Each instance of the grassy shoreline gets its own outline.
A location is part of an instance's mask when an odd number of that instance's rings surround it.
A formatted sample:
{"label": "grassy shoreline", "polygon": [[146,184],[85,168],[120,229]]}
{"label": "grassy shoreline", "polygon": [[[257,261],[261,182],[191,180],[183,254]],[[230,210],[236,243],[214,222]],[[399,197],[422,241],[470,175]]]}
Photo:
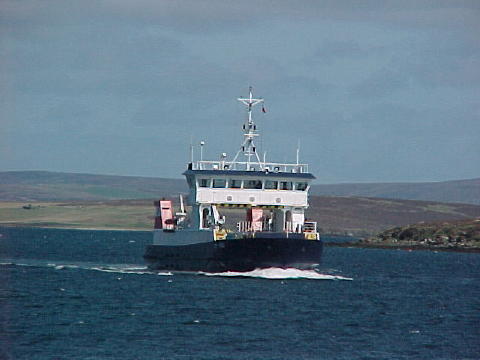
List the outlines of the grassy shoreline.
{"label": "grassy shoreline", "polygon": [[325,246],[330,247],[340,247],[353,248],[374,249],[399,250],[408,251],[432,251],[451,252],[474,253],[480,253],[480,248],[476,247],[450,247],[429,245],[413,244],[389,244],[369,243],[358,241],[360,242],[348,242],[338,243],[330,242],[324,243]]}
{"label": "grassy shoreline", "polygon": [[89,203],[52,203],[48,202],[36,203],[25,205],[15,202],[0,202],[0,226],[14,226],[52,228],[81,229],[122,230],[151,230],[153,226],[153,213],[152,208],[149,204],[132,202],[128,203],[116,202],[105,203],[101,202]]}

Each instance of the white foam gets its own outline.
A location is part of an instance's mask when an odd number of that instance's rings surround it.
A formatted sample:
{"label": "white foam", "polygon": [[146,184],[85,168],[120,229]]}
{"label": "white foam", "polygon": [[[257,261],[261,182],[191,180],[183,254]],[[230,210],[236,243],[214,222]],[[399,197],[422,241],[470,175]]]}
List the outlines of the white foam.
{"label": "white foam", "polygon": [[207,273],[201,272],[198,274],[209,276],[234,277],[247,277],[269,279],[280,280],[289,279],[302,279],[325,280],[354,280],[350,278],[336,275],[322,274],[312,270],[302,270],[294,268],[265,268],[263,269],[258,269],[248,272],[231,272],[231,271],[220,273]]}
{"label": "white foam", "polygon": [[129,266],[122,268],[127,271],[139,271],[148,270],[148,267],[144,266]]}
{"label": "white foam", "polygon": [[[193,274],[208,276],[225,277],[235,277],[256,278],[277,280],[294,279],[329,280],[353,280],[353,278],[345,277],[339,275],[323,274],[313,270],[302,270],[294,268],[264,268],[255,270],[248,272],[233,272],[231,271],[218,273],[196,272],[190,272]],[[149,270],[148,267],[128,264],[112,264],[104,265],[88,263],[66,264],[51,263],[43,264],[35,262],[25,264],[22,260],[22,263],[10,262],[0,262],[0,265],[7,266],[33,266],[31,267],[44,266],[54,268],[55,270],[76,269],[89,270],[112,273],[145,275],[173,276],[173,272],[158,272]]]}
{"label": "white foam", "polygon": [[33,261],[22,259],[21,262],[9,261],[0,262],[0,266],[16,266],[39,267],[45,267],[52,268],[55,270],[78,269],[85,270],[90,270],[113,273],[132,274],[136,274],[140,275],[147,274],[152,275],[169,276],[174,275],[170,272],[157,272],[149,270],[148,267],[128,264],[100,264],[80,262],[76,263],[55,263],[51,262],[45,263],[46,262]]}
{"label": "white foam", "polygon": [[77,265],[69,264],[48,264],[48,266],[53,267],[54,267],[55,270],[74,269],[81,268]]}
{"label": "white foam", "polygon": [[144,275],[142,274],[158,275],[169,276],[173,275],[173,274],[169,272],[163,273],[158,273],[150,271],[147,267],[128,267],[118,266],[101,266],[97,267],[91,267],[86,269],[91,270],[92,270],[104,272],[115,273],[129,274],[133,274]]}
{"label": "white foam", "polygon": [[130,269],[127,267],[124,268],[120,266],[119,267],[113,266],[101,266],[95,267],[96,266],[92,267],[86,268],[88,270],[92,270],[104,272],[115,273],[120,273],[125,274],[123,273],[140,274],[151,274],[151,272],[149,271],[143,271],[147,269],[140,269],[142,270],[136,269]]}
{"label": "white foam", "polygon": [[[160,273],[156,273],[156,275],[163,276],[171,276],[174,274],[170,272],[164,272],[166,273],[158,272]],[[171,280],[168,281],[171,282]]]}
{"label": "white foam", "polygon": [[91,270],[104,272],[117,273],[143,274],[152,274],[147,267],[143,267],[127,265],[104,265],[92,264],[80,263],[79,265],[73,264],[54,264],[50,263],[46,266],[52,267],[56,270],[70,269],[74,269]]}
{"label": "white foam", "polygon": [[34,267],[39,265],[33,264],[24,263],[10,262],[2,262],[4,263],[0,263],[0,265],[7,266],[15,266],[30,267]]}

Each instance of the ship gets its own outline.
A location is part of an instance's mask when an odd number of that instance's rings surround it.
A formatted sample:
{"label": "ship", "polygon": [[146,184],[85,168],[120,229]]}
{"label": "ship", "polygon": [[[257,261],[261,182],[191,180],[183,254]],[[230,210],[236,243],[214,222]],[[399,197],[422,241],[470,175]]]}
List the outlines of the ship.
{"label": "ship", "polygon": [[246,272],[261,268],[295,268],[305,270],[317,269],[321,259],[323,243],[317,230],[317,222],[306,219],[305,211],[308,207],[308,194],[311,182],[315,177],[308,170],[308,164],[300,163],[298,146],[294,163],[266,162],[266,152],[262,157],[257,149],[256,140],[260,134],[252,115],[254,107],[261,104],[261,111],[266,112],[263,98],[254,98],[251,86],[249,96],[236,99],[246,106],[246,116],[242,127],[244,140],[233,159],[228,162],[226,153],[222,153],[217,160],[203,160],[204,141],[200,142],[200,160],[194,161],[192,144],[190,161],[184,173],[189,189],[186,205],[181,194],[175,212],[173,199],[162,199],[154,202],[155,211],[153,243],[146,247],[144,257],[150,270],[201,272]]}

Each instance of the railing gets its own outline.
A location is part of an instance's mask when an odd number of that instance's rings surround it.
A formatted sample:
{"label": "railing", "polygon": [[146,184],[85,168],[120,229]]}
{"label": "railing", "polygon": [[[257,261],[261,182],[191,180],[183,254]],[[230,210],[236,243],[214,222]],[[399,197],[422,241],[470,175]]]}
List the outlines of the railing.
{"label": "railing", "polygon": [[304,232],[315,233],[317,232],[317,222],[315,222],[305,221],[303,226],[303,230]]}
{"label": "railing", "polygon": [[[272,225],[269,221],[257,222],[245,221],[241,221],[237,223],[237,232],[253,232],[272,231]],[[295,224],[291,221],[286,221],[284,225],[284,231],[289,232],[296,233],[300,233],[304,232],[309,233],[317,233],[317,222],[305,222],[302,227],[300,224],[293,225]]]}
{"label": "railing", "polygon": [[240,232],[267,232],[272,230],[272,223],[267,220],[263,220],[265,221],[260,222],[242,221],[237,223],[237,230]]}
{"label": "railing", "polygon": [[275,163],[269,162],[242,162],[234,161],[236,162],[224,161],[210,161],[202,160],[191,163],[191,170],[226,170],[249,171],[262,171],[275,172],[302,173],[308,173],[308,164]]}
{"label": "railing", "polygon": [[249,221],[242,221],[237,223],[237,230],[240,232],[251,232],[262,231],[262,223],[255,222],[253,223]]}
{"label": "railing", "polygon": [[284,231],[289,232],[297,233],[301,233],[302,231],[302,226],[299,224],[295,224],[291,221],[286,221],[284,227]]}

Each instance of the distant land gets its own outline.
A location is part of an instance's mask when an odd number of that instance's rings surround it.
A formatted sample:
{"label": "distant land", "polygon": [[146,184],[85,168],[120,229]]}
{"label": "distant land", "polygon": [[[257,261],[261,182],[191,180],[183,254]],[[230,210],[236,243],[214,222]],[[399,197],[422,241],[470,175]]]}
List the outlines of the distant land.
{"label": "distant land", "polygon": [[[139,199],[146,199],[171,196],[188,191],[185,179],[174,179],[128,176],[101,175],[36,171],[11,171],[9,172],[0,172],[0,201],[57,201],[90,200]],[[416,200],[455,203],[463,203],[480,205],[480,178],[439,182],[409,183],[363,183],[320,185],[313,185],[311,189],[311,195],[352,197],[363,197],[393,199]]]}
{"label": "distant land", "polygon": [[324,233],[350,233],[362,237],[368,236],[395,227],[424,222],[454,221],[480,218],[480,206],[471,204],[450,203],[410,200],[352,197],[318,196],[310,196],[310,205],[306,215],[316,221]]}
{"label": "distant land", "polygon": [[[360,237],[368,237],[390,228],[423,222],[452,221],[480,218],[480,205],[384,199],[353,197],[326,197],[312,196],[306,215],[308,219],[317,221],[321,234],[354,235]],[[40,202],[0,202],[0,225],[16,226],[70,228],[87,229],[115,229],[152,230],[153,224],[153,197],[152,199],[88,201]],[[245,218],[245,210],[224,208],[220,210],[227,219],[227,225],[233,228],[237,222]]]}
{"label": "distant land", "polygon": [[311,194],[316,195],[341,196],[356,196],[382,198],[413,200],[419,200],[445,202],[464,203],[475,204],[480,205],[480,178],[460,180],[437,182],[409,183],[360,183],[321,185],[312,185]]}
{"label": "distant land", "polygon": [[[61,173],[37,171],[24,171],[20,172],[0,172],[0,225],[76,228],[151,230],[153,222],[153,199],[164,197],[172,198],[178,203],[178,194],[188,192],[185,181],[176,179]],[[306,215],[309,219],[316,221],[323,234],[353,235],[361,237],[369,237],[385,230],[424,222],[457,221],[480,218],[480,205],[456,202],[445,202],[357,196],[320,196],[312,195]],[[222,213],[234,223],[243,219],[245,215],[242,211],[231,209],[222,209]],[[329,187],[346,191],[348,185],[313,185],[313,194],[318,193],[317,188],[324,192]],[[425,189],[431,189],[440,183],[446,192],[458,188],[458,181],[435,183]],[[375,184],[350,184],[351,193],[355,192],[355,186],[359,186],[360,191],[374,191]],[[466,180],[465,193],[474,193],[476,180]],[[387,184],[377,184],[377,194],[386,194]],[[463,193],[457,191],[458,199],[463,198]],[[426,184],[413,184],[412,187],[421,186]],[[432,189],[429,194],[436,194]]]}
{"label": "distant land", "polygon": [[153,178],[146,177],[103,175],[68,173],[41,171],[13,171],[11,172],[0,172],[0,201],[23,201],[27,202],[42,201],[72,201],[130,199],[150,199],[162,197],[178,196],[179,193],[184,193],[188,192],[186,181],[179,179]]}

